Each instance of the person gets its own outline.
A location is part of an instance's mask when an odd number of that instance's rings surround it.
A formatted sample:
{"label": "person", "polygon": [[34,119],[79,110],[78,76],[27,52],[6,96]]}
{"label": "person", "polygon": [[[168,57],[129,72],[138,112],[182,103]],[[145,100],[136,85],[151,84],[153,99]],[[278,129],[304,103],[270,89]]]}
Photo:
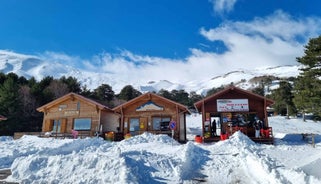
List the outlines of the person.
{"label": "person", "polygon": [[255,138],[259,138],[260,137],[260,133],[261,125],[262,124],[260,120],[258,119],[260,118],[255,117],[254,127],[255,129]]}
{"label": "person", "polygon": [[214,119],[212,123],[211,128],[212,137],[216,136],[217,135],[216,132],[216,120]]}
{"label": "person", "polygon": [[78,137],[78,131],[77,131],[73,129],[72,128],[71,132],[74,139],[77,139]]}

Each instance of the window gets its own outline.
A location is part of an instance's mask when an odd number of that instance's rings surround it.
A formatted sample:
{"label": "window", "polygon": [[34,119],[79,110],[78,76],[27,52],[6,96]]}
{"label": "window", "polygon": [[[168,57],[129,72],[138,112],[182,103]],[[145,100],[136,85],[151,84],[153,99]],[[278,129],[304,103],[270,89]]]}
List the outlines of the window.
{"label": "window", "polygon": [[130,118],[130,126],[129,124],[130,128],[130,131],[131,135],[136,135],[140,129],[139,124],[139,118]]}
{"label": "window", "polygon": [[52,132],[60,133],[61,131],[61,121],[59,120],[54,120],[53,123]]}
{"label": "window", "polygon": [[153,130],[168,130],[168,126],[171,119],[170,117],[154,117],[152,118],[153,124]]}
{"label": "window", "polygon": [[78,100],[77,105],[77,109],[79,112],[80,108],[80,102]]}
{"label": "window", "polygon": [[160,130],[163,131],[168,131],[170,129],[169,126],[170,121],[164,121],[160,122]]}
{"label": "window", "polygon": [[160,126],[161,118],[159,117],[154,117],[152,118],[153,122],[153,130],[160,130]]}
{"label": "window", "polygon": [[74,130],[91,130],[91,119],[89,118],[81,118],[77,119],[74,119]]}

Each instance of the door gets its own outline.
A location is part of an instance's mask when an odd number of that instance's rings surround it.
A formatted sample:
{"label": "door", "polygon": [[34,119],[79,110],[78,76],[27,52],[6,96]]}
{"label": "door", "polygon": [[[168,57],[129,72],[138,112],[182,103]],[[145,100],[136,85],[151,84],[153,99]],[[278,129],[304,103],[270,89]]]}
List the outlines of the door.
{"label": "door", "polygon": [[140,134],[143,133],[148,130],[148,118],[146,117],[141,117],[140,120],[139,124],[140,122]]}
{"label": "door", "polygon": [[132,136],[137,135],[139,134],[140,128],[140,119],[138,118],[130,118],[129,121],[129,131]]}
{"label": "door", "polygon": [[53,120],[53,124],[52,131],[56,133],[61,133],[61,120]]}

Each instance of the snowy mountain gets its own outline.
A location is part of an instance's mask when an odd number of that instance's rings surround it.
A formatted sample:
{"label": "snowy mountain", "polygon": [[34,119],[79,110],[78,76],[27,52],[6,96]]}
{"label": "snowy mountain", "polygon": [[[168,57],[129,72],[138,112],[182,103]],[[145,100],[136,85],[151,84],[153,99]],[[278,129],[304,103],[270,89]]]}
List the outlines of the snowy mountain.
{"label": "snowy mountain", "polygon": [[99,72],[78,68],[68,64],[68,62],[59,60],[55,61],[47,60],[39,56],[27,55],[16,53],[9,51],[0,50],[0,72],[7,73],[13,72],[20,76],[23,76],[27,78],[34,77],[39,81],[47,76],[51,76],[55,78],[59,78],[63,76],[71,76],[77,78],[77,80],[81,82],[82,86],[86,86],[90,89],[94,89],[103,83],[111,85],[114,91],[117,93],[126,85],[131,85],[142,92],[153,91],[157,91],[164,89],[170,91],[174,89],[178,90],[183,89],[188,92],[194,91],[199,94],[203,94],[211,88],[229,84],[233,82],[237,86],[246,89],[255,87],[259,83],[254,79],[262,76],[289,77],[296,77],[299,73],[299,65],[285,66],[279,66],[266,68],[252,69],[233,71],[227,73],[223,75],[216,75],[214,74],[208,78],[186,82],[184,84],[174,83],[170,81],[162,79],[160,75],[159,80],[147,81],[148,82],[142,81],[126,80],[119,79],[115,74],[106,72]]}

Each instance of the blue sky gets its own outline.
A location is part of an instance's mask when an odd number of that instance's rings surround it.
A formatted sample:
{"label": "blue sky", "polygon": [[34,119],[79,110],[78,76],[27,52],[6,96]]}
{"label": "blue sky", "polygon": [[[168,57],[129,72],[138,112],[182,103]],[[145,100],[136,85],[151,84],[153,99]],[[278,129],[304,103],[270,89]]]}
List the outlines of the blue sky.
{"label": "blue sky", "polygon": [[211,23],[216,23],[215,19],[212,15],[212,6],[208,1],[198,0],[180,0],[176,1],[170,0],[155,1],[151,0],[119,0],[115,1],[95,0],[91,1],[83,0],[76,1],[68,0],[54,0],[44,1],[33,0],[29,1],[5,1],[0,3],[0,19],[1,23],[0,27],[1,49],[11,49],[18,52],[29,53],[49,51],[58,52],[89,58],[101,52],[116,52],[121,49],[125,49],[140,54],[167,57],[186,57],[189,53],[189,48],[196,46],[199,42],[206,41],[198,32],[201,26],[210,27]]}
{"label": "blue sky", "polygon": [[78,67],[117,74],[130,73],[139,77],[161,75],[164,70],[174,73],[178,73],[177,68],[182,70],[175,76],[176,80],[186,77],[186,73],[194,72],[207,74],[200,74],[200,78],[214,75],[235,69],[290,64],[296,64],[295,58],[303,55],[303,45],[307,43],[308,39],[321,35],[321,1],[317,0],[193,0],[113,0],[94,0],[90,1],[82,0],[75,1],[69,0],[48,0],[44,1],[32,0],[25,1],[11,0],[9,1],[0,1],[0,50],[8,50],[23,54],[35,55],[48,60],[65,62]]}

